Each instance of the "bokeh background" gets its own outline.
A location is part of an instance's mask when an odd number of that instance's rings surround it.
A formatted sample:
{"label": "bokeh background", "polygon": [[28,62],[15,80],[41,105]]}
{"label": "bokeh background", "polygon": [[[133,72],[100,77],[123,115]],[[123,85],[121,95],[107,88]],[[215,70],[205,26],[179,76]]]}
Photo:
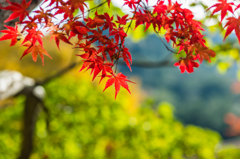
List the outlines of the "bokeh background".
{"label": "bokeh background", "polygon": [[[143,32],[144,26],[140,27],[130,34],[131,38],[127,39],[126,44],[133,56],[132,72],[125,66],[119,64],[118,70],[131,78],[137,84],[130,84],[131,95],[125,90],[121,90],[116,100],[114,100],[114,87],[103,92],[106,80],[98,84],[98,81],[91,81],[90,71],[79,73],[81,64],[61,76],[55,78],[43,86],[45,90],[44,102],[48,110],[48,114],[39,106],[34,139],[34,147],[31,159],[141,159],[240,159],[240,141],[238,137],[240,133],[240,95],[239,46],[235,36],[231,36],[223,43],[219,25],[215,25],[206,31],[206,38],[209,46],[217,52],[216,58],[212,59],[212,64],[204,63],[191,74],[181,74],[177,67],[171,65],[176,61],[175,56],[168,52],[157,36],[153,35],[151,31]],[[18,71],[25,76],[41,81],[73,63],[80,61],[74,54],[80,54],[78,50],[61,43],[59,52],[53,41],[49,42],[49,36],[44,41],[44,46],[53,59],[45,58],[45,63],[43,67],[39,58],[35,64],[30,55],[19,61],[24,50],[20,45],[9,48],[9,42],[1,42],[0,65],[0,70],[13,70]],[[6,99],[0,102],[0,159],[10,159],[19,157],[22,137],[21,132],[23,126],[22,121],[25,97],[22,95],[17,97]],[[153,68],[134,66],[134,62],[158,62],[163,60],[168,61],[168,65]],[[124,13],[118,8],[111,11],[120,15]],[[217,21],[218,17],[213,17]],[[204,7],[203,4],[197,4]]]}

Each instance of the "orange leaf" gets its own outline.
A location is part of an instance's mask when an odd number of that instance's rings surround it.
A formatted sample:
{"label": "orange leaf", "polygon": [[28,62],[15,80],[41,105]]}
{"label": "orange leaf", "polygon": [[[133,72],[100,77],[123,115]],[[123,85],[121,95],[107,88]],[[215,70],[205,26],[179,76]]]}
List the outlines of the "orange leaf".
{"label": "orange leaf", "polygon": [[64,42],[72,45],[72,43],[70,43],[70,42],[65,36],[65,34],[61,33],[59,33],[55,31],[55,32],[51,34],[51,36],[50,40],[54,38],[58,48],[60,51],[59,44],[60,40],[64,41]]}
{"label": "orange leaf", "polygon": [[216,53],[212,50],[211,50],[208,48],[203,46],[198,43],[194,44],[195,48],[195,52],[197,56],[199,56],[198,58],[201,64],[203,60],[203,59],[208,60],[206,61],[211,62],[210,57],[215,57]]}
{"label": "orange leaf", "polygon": [[41,44],[35,45],[31,44],[31,45],[29,44],[25,44],[27,45],[23,45],[28,47],[24,52],[21,58],[21,59],[26,55],[30,53],[32,53],[33,62],[34,60],[36,63],[37,59],[37,55],[39,54],[42,60],[43,67],[44,65],[44,56],[42,55],[45,55],[52,59],[51,57],[47,52],[42,46]]}

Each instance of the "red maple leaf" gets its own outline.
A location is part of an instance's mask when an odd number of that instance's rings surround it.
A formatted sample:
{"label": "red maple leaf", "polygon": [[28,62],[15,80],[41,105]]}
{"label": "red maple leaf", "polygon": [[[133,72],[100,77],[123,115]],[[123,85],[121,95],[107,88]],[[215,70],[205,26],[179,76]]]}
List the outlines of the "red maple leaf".
{"label": "red maple leaf", "polygon": [[215,57],[216,55],[216,53],[212,50],[207,47],[200,45],[202,44],[196,43],[194,44],[195,50],[195,52],[201,64],[204,58],[206,60],[209,62],[211,62],[210,57]]}
{"label": "red maple leaf", "polygon": [[232,5],[234,5],[234,4],[233,2],[229,3],[227,3],[227,0],[219,0],[217,1],[222,3],[218,3],[214,5],[207,9],[207,11],[212,8],[215,7],[216,7],[213,11],[211,15],[211,16],[216,13],[216,12],[221,11],[221,22],[226,15],[228,10],[229,11],[232,13],[233,13]]}
{"label": "red maple leaf", "polygon": [[104,26],[103,29],[104,30],[109,28],[109,32],[110,31],[114,28],[112,27],[116,27],[116,24],[112,22],[113,20],[113,15],[111,18],[108,13],[104,13],[104,16],[106,17],[104,17],[106,21]]}
{"label": "red maple leaf", "polygon": [[111,0],[107,0],[108,2],[108,6],[110,9],[110,6]]}
{"label": "red maple leaf", "polygon": [[224,28],[227,27],[227,28],[224,38],[224,42],[226,38],[234,29],[236,34],[236,35],[239,41],[240,44],[240,27],[239,29],[240,23],[240,17],[239,15],[238,19],[234,17],[231,17],[227,18],[227,22],[228,21],[225,26]]}
{"label": "red maple leaf", "polygon": [[148,11],[144,10],[143,14],[140,9],[139,12],[136,12],[134,18],[136,21],[135,30],[137,27],[138,26],[142,24],[146,23],[146,27],[145,31],[147,30],[151,23],[150,24],[151,19],[151,15]]}
{"label": "red maple leaf", "polygon": [[95,18],[94,16],[94,19],[89,18],[84,20],[88,22],[87,23],[86,26],[90,28],[93,28],[101,26],[106,22],[104,20],[96,16]]}
{"label": "red maple leaf", "polygon": [[27,30],[28,34],[25,38],[23,42],[21,43],[23,44],[28,41],[31,41],[34,46],[37,41],[43,46],[42,37],[43,36],[44,36],[42,32],[41,31],[37,31],[37,28],[33,28],[35,29],[29,29]]}
{"label": "red maple leaf", "polygon": [[86,1],[90,1],[88,0],[69,0],[66,4],[70,5],[71,7],[72,13],[77,9],[81,9],[79,10],[83,13],[81,14],[84,15],[84,6],[87,7],[86,3],[84,2]]}
{"label": "red maple leaf", "polygon": [[37,28],[37,23],[36,23],[34,18],[30,17],[29,18],[28,16],[29,20],[24,20],[26,21],[21,22],[21,24],[26,24],[22,30],[22,32],[27,28],[32,29],[33,28]]}
{"label": "red maple leaf", "polygon": [[197,67],[198,69],[199,65],[197,62],[193,61],[197,59],[196,57],[189,56],[191,57],[181,58],[180,59],[180,60],[173,65],[175,66],[179,66],[179,68],[181,71],[181,73],[184,73],[186,71],[189,73],[195,72],[194,71],[193,67]]}
{"label": "red maple leaf", "polygon": [[[102,73],[100,83],[102,79],[106,77],[107,76],[107,72],[110,73],[112,73],[113,72],[111,68],[113,65],[112,63],[106,62],[104,64],[104,61],[102,57],[96,55],[96,52],[91,53],[93,54],[88,54],[88,53],[81,55],[76,55],[81,57],[88,60],[85,60],[79,72],[86,68],[88,68],[85,70],[91,69],[91,75],[93,72],[93,79],[91,80],[94,80],[101,71],[102,71]],[[93,57],[94,56],[96,57]]]}
{"label": "red maple leaf", "polygon": [[33,11],[38,14],[35,16],[34,15],[34,20],[35,18],[38,19],[39,23],[43,22],[42,21],[42,19],[44,19],[46,24],[47,25],[49,21],[50,18],[55,17],[49,12],[52,10],[48,10],[44,11],[40,6],[40,10]]}
{"label": "red maple leaf", "polygon": [[136,11],[136,5],[140,3],[140,0],[123,0],[125,1],[123,5],[128,5],[128,7],[132,9],[133,7]]}
{"label": "red maple leaf", "polygon": [[[122,53],[122,57],[125,62],[129,68],[130,70],[131,72],[132,70],[130,64],[133,64],[132,63],[132,58],[130,52],[129,53],[128,48],[124,47]],[[130,60],[130,63],[129,62]]]}
{"label": "red maple leaf", "polygon": [[10,26],[7,26],[3,25],[7,28],[9,29],[7,30],[1,30],[0,32],[5,33],[7,33],[1,37],[0,40],[1,41],[11,39],[11,43],[10,46],[12,46],[16,44],[18,40],[17,41],[17,37],[21,34],[18,33],[18,28],[17,24],[15,24],[15,28]]}
{"label": "red maple leaf", "polygon": [[72,43],[66,38],[64,33],[59,33],[56,31],[52,33],[50,39],[51,41],[54,37],[57,46],[60,51],[59,44],[60,40],[62,40],[64,42],[72,45]]}
{"label": "red maple leaf", "polygon": [[168,6],[164,5],[164,1],[159,1],[154,7],[153,14],[156,13],[161,14],[165,14],[166,10],[167,12],[167,7]]}
{"label": "red maple leaf", "polygon": [[84,64],[80,71],[87,65],[89,65],[87,69],[88,71],[88,69],[92,69],[91,71],[91,75],[93,72],[93,76],[92,81],[96,78],[98,74],[102,71],[103,67],[103,62],[102,58],[98,56],[97,59],[93,59],[93,58],[89,60],[84,61]]}
{"label": "red maple leaf", "polygon": [[86,30],[86,28],[82,28],[86,26],[81,22],[72,20],[71,20],[69,20],[68,23],[64,24],[61,29],[64,29],[66,32],[68,36],[70,32],[72,32],[76,35],[77,34],[79,34]]}
{"label": "red maple leaf", "polygon": [[5,0],[11,5],[6,7],[1,7],[0,9],[9,10],[11,10],[13,12],[9,17],[9,18],[4,21],[5,23],[14,19],[18,17],[19,17],[20,22],[22,22],[27,15],[29,15],[29,11],[26,10],[29,6],[31,3],[31,2],[30,0],[27,4],[26,1],[27,0],[22,0],[22,3],[21,4],[14,2],[10,2],[9,0]]}
{"label": "red maple leaf", "polygon": [[45,55],[52,59],[51,57],[43,47],[41,44],[36,45],[30,44],[26,44],[23,46],[27,46],[28,47],[24,52],[21,58],[21,59],[26,55],[30,53],[32,53],[33,62],[34,60],[36,63],[37,59],[38,54],[39,54],[42,60],[43,67],[44,65],[44,56],[42,55]]}
{"label": "red maple leaf", "polygon": [[55,12],[54,17],[55,15],[64,13],[63,20],[62,21],[66,20],[68,18],[72,19],[73,17],[73,13],[71,9],[71,6],[69,5],[63,5],[65,6],[60,6],[55,8],[58,9],[56,13]]}
{"label": "red maple leaf", "polygon": [[121,72],[116,75],[113,74],[112,76],[109,75],[106,77],[110,77],[106,83],[106,85],[103,91],[104,91],[114,83],[115,85],[115,100],[120,89],[120,85],[121,86],[124,88],[131,94],[131,93],[128,86],[127,82],[135,83],[127,79],[127,76],[123,75]]}
{"label": "red maple leaf", "polygon": [[128,15],[124,15],[123,17],[119,17],[117,14],[117,19],[119,19],[115,22],[118,23],[121,25],[126,25],[126,23],[128,19],[127,20]]}

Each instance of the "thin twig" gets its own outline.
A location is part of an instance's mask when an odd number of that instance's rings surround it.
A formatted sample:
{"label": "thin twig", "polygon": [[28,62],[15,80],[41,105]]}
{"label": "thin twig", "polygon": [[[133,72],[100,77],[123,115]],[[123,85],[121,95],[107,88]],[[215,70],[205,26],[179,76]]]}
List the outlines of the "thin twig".
{"label": "thin twig", "polygon": [[[165,60],[163,61],[154,62],[150,61],[134,61],[132,62],[132,66],[136,67],[147,68],[153,68],[168,67],[172,67],[173,65],[173,63],[172,62],[168,60]],[[125,64],[123,61],[119,61],[118,64],[122,65],[126,65]]]}

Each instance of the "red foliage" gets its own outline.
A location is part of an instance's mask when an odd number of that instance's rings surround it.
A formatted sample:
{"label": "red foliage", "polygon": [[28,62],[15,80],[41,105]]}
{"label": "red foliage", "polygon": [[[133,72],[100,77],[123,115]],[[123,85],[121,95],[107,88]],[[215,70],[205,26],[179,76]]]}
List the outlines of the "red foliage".
{"label": "red foliage", "polygon": [[218,3],[212,6],[208,9],[206,10],[212,9],[210,8],[216,7],[213,11],[211,15],[211,16],[217,12],[221,11],[221,21],[223,20],[227,13],[227,11],[231,11],[229,12],[233,13],[232,5],[233,7],[234,3],[233,2],[229,3],[227,3],[227,0],[217,0],[222,3]]}
{"label": "red foliage", "polygon": [[109,75],[106,77],[110,77],[107,82],[105,87],[103,91],[105,91],[105,88],[106,90],[109,86],[113,85],[114,82],[115,85],[115,100],[120,89],[120,85],[121,86],[126,89],[129,93],[131,93],[128,86],[127,82],[131,82],[131,81],[127,79],[127,77],[120,72],[120,73],[117,74],[119,75],[112,74],[111,76]]}
{"label": "red foliage", "polygon": [[229,127],[226,131],[226,135],[229,136],[235,136],[240,135],[240,117],[239,117],[232,113],[229,113],[225,115],[224,119],[225,123],[229,125]]}
{"label": "red foliage", "polygon": [[[42,28],[48,28],[48,32],[55,41],[58,48],[60,40],[83,50],[84,54],[78,55],[84,62],[81,70],[85,69],[90,69],[93,74],[93,80],[100,74],[100,81],[104,78],[109,78],[107,82],[104,90],[115,83],[115,99],[121,86],[130,92],[127,83],[127,77],[120,73],[116,76],[112,67],[117,65],[119,58],[123,60],[131,71],[131,62],[132,64],[131,54],[125,46],[125,39],[130,28],[129,22],[135,21],[135,28],[141,25],[146,25],[145,32],[151,25],[157,34],[162,28],[167,31],[164,36],[168,43],[172,40],[174,48],[179,48],[179,52],[183,55],[175,65],[180,67],[181,73],[186,71],[189,73],[194,72],[193,67],[199,67],[199,64],[204,60],[210,61],[210,57],[215,57],[215,52],[207,47],[201,31],[203,30],[201,22],[195,20],[192,11],[184,8],[177,2],[173,3],[171,0],[167,0],[166,4],[164,0],[158,0],[156,4],[150,9],[148,5],[148,0],[124,0],[124,5],[134,10],[132,18],[127,15],[121,17],[107,14],[109,13],[98,14],[96,10],[94,19],[89,17],[84,18],[85,13],[90,13],[91,8],[87,10],[86,0],[44,0],[43,3],[50,2],[47,6],[52,8],[45,11],[41,8],[35,11],[34,16],[30,16],[27,9],[31,2],[24,0],[20,4],[7,0],[9,6],[0,8],[5,10],[9,10],[13,12],[5,22],[12,20],[19,17],[19,24],[24,24],[24,27],[19,34],[17,27],[4,26],[8,29],[0,31],[6,34],[0,38],[0,41],[10,39],[11,41],[11,46],[16,44],[18,35],[27,34],[22,44],[27,47],[21,58],[27,54],[32,53],[33,60],[36,61],[38,53],[43,61],[45,55],[49,56],[43,46],[42,39],[44,36],[37,26],[40,24]],[[221,12],[221,22],[228,12],[234,13],[240,6],[239,4],[233,11],[233,3],[227,3],[227,0],[219,0],[218,3],[209,8],[214,8],[212,15]],[[239,28],[240,22],[239,17],[229,17],[226,24],[227,30],[224,40],[234,29],[240,42],[240,33]],[[55,25],[52,20],[56,14],[63,14],[63,20]],[[110,8],[111,0],[108,0],[93,9],[95,9],[105,4]],[[76,9],[80,10],[81,14],[74,17],[74,13]],[[78,38],[77,42],[71,42],[74,37]],[[109,33],[107,36],[102,33],[107,30]],[[52,9],[56,11],[54,15],[51,13]],[[27,16],[29,20],[23,20]],[[84,22],[79,19],[83,18]]]}

